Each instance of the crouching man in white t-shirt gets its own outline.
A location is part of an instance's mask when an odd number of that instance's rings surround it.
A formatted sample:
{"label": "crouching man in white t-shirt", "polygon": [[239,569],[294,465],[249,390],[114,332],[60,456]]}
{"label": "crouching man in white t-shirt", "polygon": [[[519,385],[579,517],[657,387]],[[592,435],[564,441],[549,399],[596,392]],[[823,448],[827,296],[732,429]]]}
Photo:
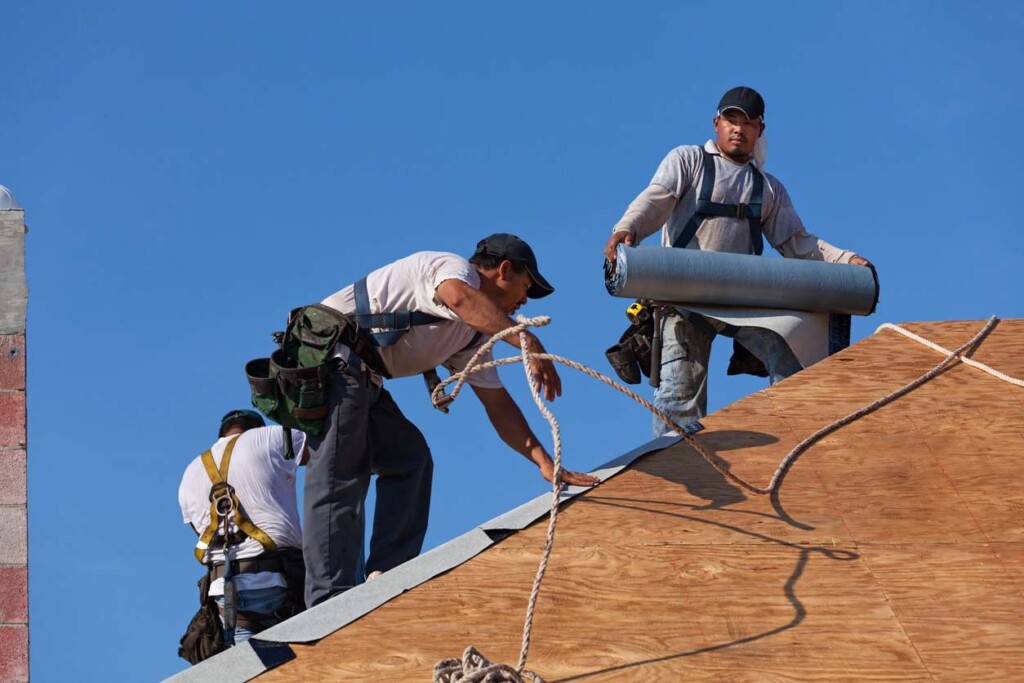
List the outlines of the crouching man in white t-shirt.
{"label": "crouching man in white t-shirt", "polygon": [[[336,355],[328,363],[328,413],[323,433],[309,436],[310,460],[305,479],[303,547],[306,563],[306,604],[310,607],[363,581],[365,576],[388,570],[418,555],[427,529],[433,464],[428,446],[421,432],[403,416],[377,373],[349,347],[338,344]],[[514,235],[494,234],[481,241],[470,260],[448,252],[419,252],[372,272],[365,279],[328,297],[322,303],[347,316],[402,312],[431,315],[437,320],[389,337],[376,328],[361,333],[374,338],[385,369],[391,377],[415,376],[441,365],[453,371],[462,370],[477,348],[494,334],[516,324],[510,316],[530,298],[546,297],[554,288],[540,275],[532,248]],[[535,464],[545,479],[553,480],[554,464],[493,369],[469,375],[468,380],[501,440]],[[375,515],[369,555],[363,567],[364,503],[371,474],[377,474]],[[561,382],[552,362],[534,360],[532,369],[549,401],[561,394]],[[599,483],[594,476],[564,470],[561,482],[586,486]],[[545,353],[540,341],[531,332],[526,335],[529,352]],[[504,340],[519,348],[518,334]]]}
{"label": "crouching man in white t-shirt", "polygon": [[[191,525],[199,537],[196,556],[208,569],[208,595],[217,602],[224,623],[225,591],[225,547],[231,562],[230,571],[236,594],[233,606],[236,616],[234,633],[226,626],[227,641],[241,642],[301,610],[303,606],[303,571],[301,529],[297,506],[295,478],[297,466],[305,464],[308,457],[305,434],[299,431],[266,426],[262,417],[252,410],[235,410],[222,417],[218,439],[207,452],[194,459],[185,470],[178,494],[184,522]],[[211,504],[214,498],[221,498],[228,518],[227,539],[223,532],[223,518],[219,514],[211,527]],[[217,485],[226,472],[226,487]],[[291,445],[285,441],[290,432]]]}

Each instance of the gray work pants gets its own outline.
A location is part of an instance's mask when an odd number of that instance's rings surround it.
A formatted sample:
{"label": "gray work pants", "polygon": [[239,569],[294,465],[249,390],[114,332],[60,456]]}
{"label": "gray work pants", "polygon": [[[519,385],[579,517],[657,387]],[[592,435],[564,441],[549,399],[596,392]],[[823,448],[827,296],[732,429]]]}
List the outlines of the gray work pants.
{"label": "gray work pants", "polygon": [[[429,448],[421,432],[403,415],[388,392],[373,382],[355,354],[347,361],[337,358],[328,361],[328,414],[322,435],[309,435],[310,460],[305,474],[303,532],[303,549],[306,566],[305,601],[309,608],[364,581],[363,572],[386,571],[419,555],[427,527],[433,466]],[[369,559],[363,567],[364,527],[364,504],[371,474],[377,474],[374,520]]]}
{"label": "gray work pants", "polygon": [[[685,426],[691,420],[705,417],[707,413],[707,373],[713,339],[720,333],[728,332],[755,357],[763,363],[773,384],[801,370],[801,365],[785,341],[779,334],[767,329],[752,326],[736,327],[692,313],[681,314],[673,313],[662,318],[662,357],[660,386],[656,389],[653,403],[677,423]],[[659,437],[672,429],[655,416],[652,421],[653,437]]]}

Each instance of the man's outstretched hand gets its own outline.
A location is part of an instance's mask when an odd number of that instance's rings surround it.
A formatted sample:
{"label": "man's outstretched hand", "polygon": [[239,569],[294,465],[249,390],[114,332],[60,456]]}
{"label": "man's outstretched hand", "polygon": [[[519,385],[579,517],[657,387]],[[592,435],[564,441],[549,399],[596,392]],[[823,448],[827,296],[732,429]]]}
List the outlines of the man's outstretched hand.
{"label": "man's outstretched hand", "polygon": [[[563,468],[561,472],[561,482],[566,485],[577,486],[593,486],[600,483],[600,479],[591,475],[583,473],[567,470]],[[554,466],[553,462],[549,462],[540,466],[542,476],[548,481],[552,482],[554,470]]]}

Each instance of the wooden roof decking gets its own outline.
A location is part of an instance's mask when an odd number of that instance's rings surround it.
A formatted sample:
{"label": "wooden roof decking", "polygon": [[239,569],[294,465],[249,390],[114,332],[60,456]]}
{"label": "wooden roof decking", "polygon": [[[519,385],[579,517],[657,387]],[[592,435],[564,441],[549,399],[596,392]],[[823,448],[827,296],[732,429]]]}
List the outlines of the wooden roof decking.
{"label": "wooden roof decking", "polygon": [[[749,496],[725,480],[684,443],[642,458],[622,473],[563,507],[557,537],[538,605],[528,666],[549,681],[1023,681],[1024,675],[1024,391],[960,363],[907,396],[823,439],[795,462],[776,500]],[[398,597],[313,645],[291,645],[297,658],[258,677],[262,681],[429,681],[435,663],[474,645],[492,660],[516,664],[523,616],[546,533],[546,519],[507,538],[468,561]],[[747,481],[765,486],[780,461],[803,437],[913,380],[942,360],[939,354],[894,332],[884,331],[773,387],[754,394],[708,417],[698,439]],[[1024,377],[1024,320],[1001,321],[972,357],[1014,377]],[[909,329],[950,349],[967,342],[985,323],[973,321],[906,325]]]}

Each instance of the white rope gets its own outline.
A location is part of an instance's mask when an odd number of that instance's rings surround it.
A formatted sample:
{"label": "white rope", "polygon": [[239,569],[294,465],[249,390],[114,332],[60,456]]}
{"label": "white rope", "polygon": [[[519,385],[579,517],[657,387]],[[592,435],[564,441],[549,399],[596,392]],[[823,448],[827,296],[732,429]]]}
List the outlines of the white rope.
{"label": "white rope", "polygon": [[[538,380],[530,368],[530,360],[541,355],[529,353],[527,347],[526,327],[550,324],[550,317],[528,318],[519,315],[518,324],[500,332],[478,349],[462,372],[453,375],[438,385],[432,393],[432,400],[437,406],[444,397],[444,387],[454,381],[458,382],[447,401],[454,401],[469,374],[491,367],[521,360],[535,404],[550,425],[553,441],[552,499],[549,524],[544,549],[532,587],[525,617],[520,655],[516,669],[512,671],[505,665],[493,665],[472,647],[467,648],[461,663],[457,660],[444,660],[435,667],[434,683],[445,683],[459,681],[489,683],[520,683],[527,678],[537,683],[544,683],[540,676],[525,669],[530,643],[535,608],[554,542],[561,491],[561,454],[562,450],[559,424],[541,398]],[[501,363],[494,362],[477,365],[478,360],[500,340],[515,333],[519,334],[521,353],[520,359],[512,358],[501,359]]]}
{"label": "white rope", "polygon": [[[524,679],[520,673],[508,665],[500,664],[494,664],[473,647],[469,646],[464,651],[462,659],[448,659],[438,662],[434,667],[433,683],[525,683]],[[533,675],[534,683],[543,683],[542,679]],[[532,675],[526,671],[527,676]]]}
{"label": "white rope", "polygon": [[[520,315],[519,321],[522,326],[519,333],[522,361],[528,384],[538,409],[550,425],[554,445],[551,506],[550,519],[544,549],[532,587],[524,623],[521,650],[516,669],[521,673],[525,673],[525,667],[530,645],[533,616],[554,540],[560,500],[562,467],[561,462],[562,449],[559,424],[541,399],[538,378],[531,370],[529,363],[531,354],[527,352],[526,320]],[[544,324],[551,322],[549,317]]]}
{"label": "white rope", "polygon": [[[945,355],[956,355],[955,353],[898,325],[885,323],[877,328],[876,334],[885,329],[893,330],[936,351]],[[957,355],[957,359],[965,364],[985,372],[997,378],[1020,387],[1024,387],[1024,380],[1012,377],[970,358]],[[994,315],[989,319],[999,321]]]}

